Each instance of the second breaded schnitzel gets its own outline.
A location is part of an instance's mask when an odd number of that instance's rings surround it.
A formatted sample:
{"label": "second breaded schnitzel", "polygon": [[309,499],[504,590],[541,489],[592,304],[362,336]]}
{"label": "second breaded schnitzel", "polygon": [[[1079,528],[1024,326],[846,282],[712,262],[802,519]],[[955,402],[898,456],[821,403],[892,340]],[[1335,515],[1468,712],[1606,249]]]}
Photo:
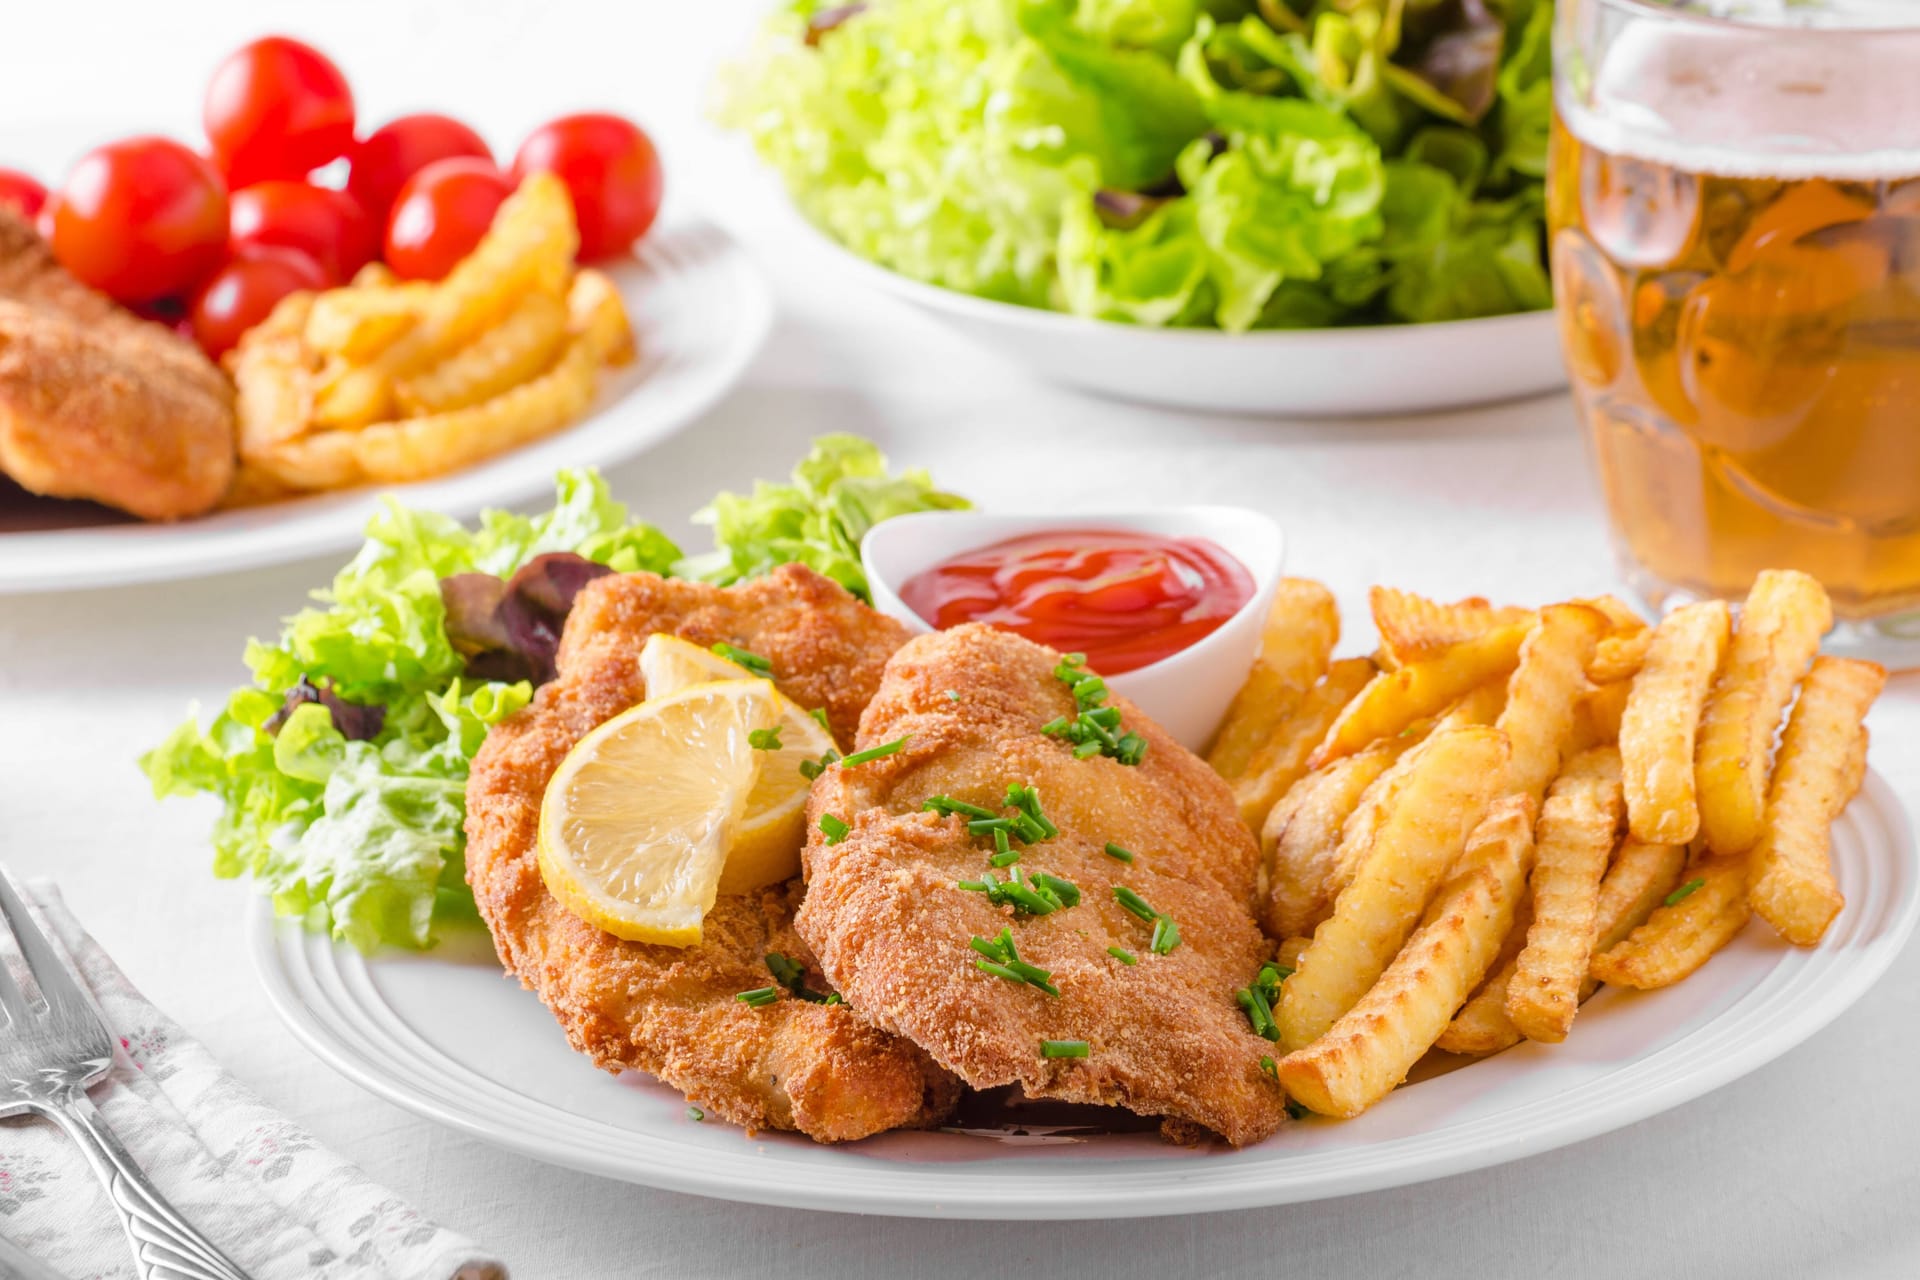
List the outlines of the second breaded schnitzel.
{"label": "second breaded schnitzel", "polygon": [[536,832],[545,784],[582,735],[646,696],[637,660],[648,635],[667,631],[704,646],[723,640],[769,658],[777,686],[805,708],[823,708],[839,741],[850,741],[887,659],[906,637],[903,629],[829,580],[794,564],[761,579],[728,589],[640,574],[604,577],[583,588],[567,617],[554,681],[542,687],[533,703],[492,730],[474,760],[467,789],[467,876],[505,968],[549,1005],[574,1046],[608,1070],[632,1068],[656,1075],[720,1117],[751,1129],[796,1129],[820,1141],[854,1140],[886,1129],[931,1124],[943,1117],[958,1095],[958,1083],[911,1043],[876,1028],[847,1005],[809,1002],[787,993],[763,1008],[741,1003],[738,993],[775,983],[766,956],[776,951],[805,968],[805,986],[824,991],[828,985],[791,923],[801,890],[798,880],[750,894],[721,896],[705,918],[703,943],[684,948],[625,942],[572,915],[547,889],[537,865]]}
{"label": "second breaded schnitzel", "polygon": [[[1271,954],[1252,910],[1260,850],[1237,813],[1229,786],[1123,699],[1112,702],[1149,747],[1137,766],[1102,756],[1077,759],[1068,743],[1040,731],[1054,717],[1076,715],[1076,701],[1053,671],[1061,655],[1010,633],[969,625],[914,639],[895,654],[860,725],[861,749],[907,739],[894,755],[826,770],[811,796],[806,897],[795,921],[831,982],[876,1025],[909,1038],[976,1089],[1017,1083],[1031,1097],[1116,1105],[1215,1131],[1237,1145],[1258,1141],[1280,1127],[1286,1098],[1260,1064],[1274,1049],[1253,1032],[1235,997]],[[922,808],[934,796],[1002,814],[1009,784],[1038,788],[1039,806],[1059,834],[1012,848],[1020,857],[994,875],[1049,873],[1078,889],[1079,903],[1032,916],[961,884],[982,884],[996,846],[969,831],[966,811],[946,816]],[[980,968],[1005,927],[1021,962],[1045,970],[1058,994]],[[1160,955],[1152,947],[1155,925],[1124,908],[1115,892],[1122,886],[1177,925],[1180,941]],[[1086,1042],[1085,1058],[1043,1056],[1042,1041]],[[851,827],[836,843],[819,828],[828,815]],[[1129,863],[1105,851],[1110,844],[1133,856]]]}
{"label": "second breaded schnitzel", "polygon": [[134,314],[80,283],[61,267],[37,232],[10,209],[0,206],[0,470],[31,492],[53,497],[90,499],[150,520],[174,519],[203,512],[218,502],[233,478],[236,462],[236,423],[231,385],[191,342]]}

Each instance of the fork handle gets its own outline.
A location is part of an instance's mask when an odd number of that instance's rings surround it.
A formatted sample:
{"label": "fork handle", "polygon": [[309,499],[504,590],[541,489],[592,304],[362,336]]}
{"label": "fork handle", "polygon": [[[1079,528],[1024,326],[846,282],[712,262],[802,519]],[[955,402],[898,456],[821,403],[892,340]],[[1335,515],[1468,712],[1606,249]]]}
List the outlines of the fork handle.
{"label": "fork handle", "polygon": [[61,1127],[78,1146],[107,1191],[129,1241],[140,1280],[251,1280],[250,1276],[183,1218],[153,1185],[112,1132],[84,1092],[76,1090],[67,1097],[44,1107],[44,1114]]}

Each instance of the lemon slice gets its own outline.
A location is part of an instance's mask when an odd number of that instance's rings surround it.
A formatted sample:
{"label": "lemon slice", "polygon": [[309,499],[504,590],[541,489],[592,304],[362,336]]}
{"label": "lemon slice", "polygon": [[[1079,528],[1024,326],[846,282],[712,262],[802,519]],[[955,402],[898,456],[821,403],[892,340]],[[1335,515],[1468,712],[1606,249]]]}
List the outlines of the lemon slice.
{"label": "lemon slice", "polygon": [[714,902],[724,866],[767,753],[750,747],[750,734],[772,727],[779,717],[773,689],[762,681],[703,682],[641,703],[593,730],[573,747],[546,787],[538,831],[538,861],[545,884],[565,906],[587,922],[627,940],[683,946],[701,941],[703,918]]}
{"label": "lemon slice", "polygon": [[799,768],[836,747],[831,734],[803,708],[773,688],[770,681],[727,659],[676,636],[656,632],[644,644],[638,664],[650,698],[666,696],[699,682],[722,680],[753,680],[765,687],[774,700],[781,747],[762,753],[762,766],[726,858],[718,889],[722,893],[744,893],[767,884],[785,881],[799,874],[801,848],[805,840],[805,807],[811,783]]}

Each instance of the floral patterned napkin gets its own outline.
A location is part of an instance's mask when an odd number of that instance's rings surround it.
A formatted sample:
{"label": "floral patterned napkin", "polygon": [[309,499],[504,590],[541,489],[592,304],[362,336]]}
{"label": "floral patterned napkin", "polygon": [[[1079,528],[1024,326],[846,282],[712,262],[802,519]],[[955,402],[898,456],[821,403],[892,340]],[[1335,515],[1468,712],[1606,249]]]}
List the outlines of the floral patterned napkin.
{"label": "floral patterned napkin", "polygon": [[[27,886],[43,924],[66,949],[120,1041],[112,1074],[89,1093],[110,1127],[172,1204],[258,1280],[506,1280],[506,1268],[471,1242],[424,1219],[409,1205],[341,1159],[226,1073],[204,1048],[144,998],[69,913],[53,886],[40,881]],[[135,1280],[127,1243],[102,1189],[76,1149],[50,1122],[20,1117],[0,1122],[0,1236],[69,1280]]]}

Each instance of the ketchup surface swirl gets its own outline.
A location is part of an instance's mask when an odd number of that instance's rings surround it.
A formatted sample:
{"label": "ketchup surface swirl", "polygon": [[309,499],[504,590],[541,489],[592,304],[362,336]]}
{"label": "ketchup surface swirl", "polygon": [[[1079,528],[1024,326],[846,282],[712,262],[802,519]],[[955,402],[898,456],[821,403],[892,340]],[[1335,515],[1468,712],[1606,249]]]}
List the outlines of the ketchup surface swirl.
{"label": "ketchup surface swirl", "polygon": [[1074,530],[1027,535],[962,553],[910,578],[901,589],[902,601],[925,621],[940,629],[981,621],[1064,651],[1085,653],[1089,669],[1114,676],[1142,668],[1193,645],[1225,623],[1253,595],[1253,579],[1245,567],[1215,543],[1202,538],[1172,538],[1144,532]]}

